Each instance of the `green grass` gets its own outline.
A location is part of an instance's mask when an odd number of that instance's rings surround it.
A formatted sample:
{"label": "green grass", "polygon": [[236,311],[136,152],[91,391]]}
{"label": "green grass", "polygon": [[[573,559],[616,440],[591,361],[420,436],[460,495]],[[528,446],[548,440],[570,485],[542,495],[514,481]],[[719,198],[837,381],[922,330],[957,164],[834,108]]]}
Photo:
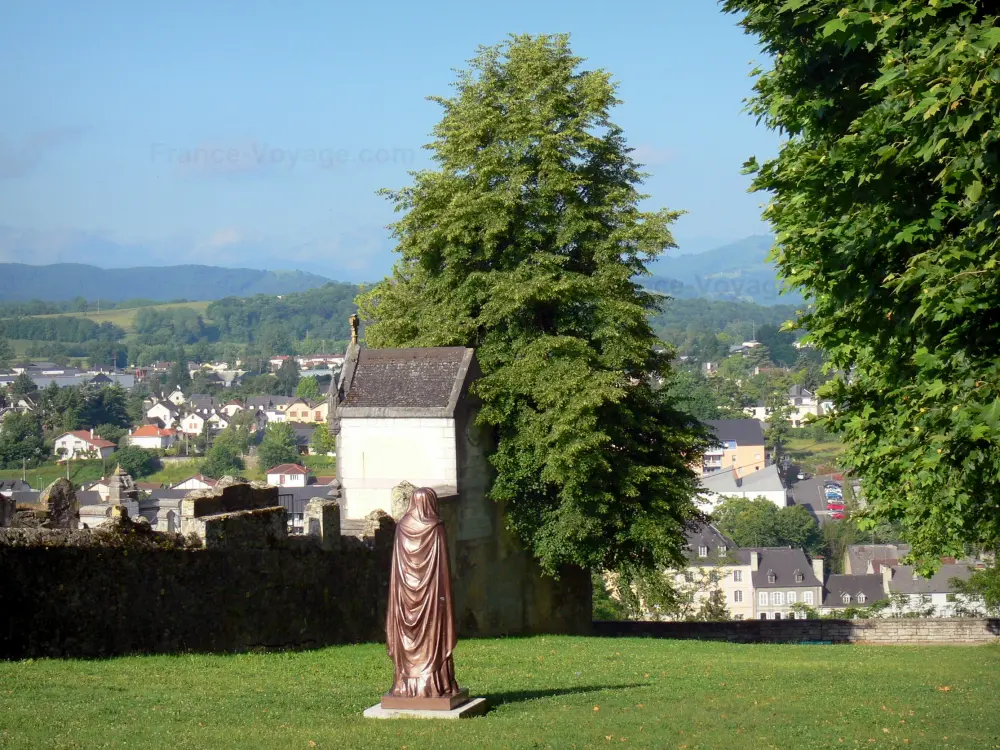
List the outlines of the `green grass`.
{"label": "green grass", "polygon": [[[52,462],[43,464],[37,467],[28,467],[25,475],[27,480],[33,489],[42,489],[56,479],[67,476],[65,464],[59,464]],[[70,479],[76,486],[99,479],[104,475],[105,462],[98,460],[75,460],[70,462]],[[22,479],[22,471],[19,467],[15,469],[0,469],[0,479]],[[109,471],[114,469],[113,460],[109,459],[106,465]]]}
{"label": "green grass", "polygon": [[62,313],[34,316],[40,318],[69,317],[77,317],[86,318],[98,323],[106,322],[118,325],[130,333],[134,333],[134,322],[138,311],[143,309],[164,310],[183,308],[189,308],[204,316],[211,301],[195,301],[180,303],[168,303],[140,308],[128,308],[114,309],[98,313],[93,311]]}
{"label": "green grass", "polygon": [[656,640],[538,637],[527,639],[463,641],[455,652],[459,681],[476,696],[486,696],[494,708],[484,717],[454,722],[363,719],[361,711],[376,702],[391,680],[391,667],[382,645],[347,646],[295,653],[137,657],[87,661],[42,660],[0,664],[0,748],[398,748],[685,748],[993,748],[1000,747],[1000,725],[995,708],[1000,647],[902,647],[747,645]]}
{"label": "green grass", "polygon": [[784,448],[794,463],[798,464],[810,473],[819,473],[822,468],[828,471],[837,471],[840,464],[840,460],[844,450],[844,445],[839,442],[818,443],[810,438],[792,438]]}

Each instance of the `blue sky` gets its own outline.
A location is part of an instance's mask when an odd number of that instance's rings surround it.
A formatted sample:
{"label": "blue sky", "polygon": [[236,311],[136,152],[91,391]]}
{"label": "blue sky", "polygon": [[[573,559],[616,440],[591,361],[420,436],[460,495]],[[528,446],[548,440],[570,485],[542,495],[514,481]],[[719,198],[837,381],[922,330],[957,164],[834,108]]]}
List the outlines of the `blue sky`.
{"label": "blue sky", "polygon": [[750,62],[761,58],[754,44],[712,0],[649,2],[511,1],[493,4],[441,2],[363,4],[332,2],[74,2],[0,4],[0,102],[0,260],[33,263],[69,261],[115,266],[197,263],[265,268],[300,268],[344,280],[376,279],[388,271],[394,258],[386,225],[393,217],[390,205],[374,191],[409,184],[407,171],[429,165],[423,146],[440,112],[427,95],[448,95],[454,74],[480,45],[498,43],[509,33],[571,33],[574,52],[615,75],[623,103],[614,114],[648,172],[649,206],[688,210],[674,231],[684,253],[707,249],[767,229],[759,220],[761,197],[746,193],[748,179],[738,173],[745,158],[775,153],[779,141],[741,110],[750,89]]}

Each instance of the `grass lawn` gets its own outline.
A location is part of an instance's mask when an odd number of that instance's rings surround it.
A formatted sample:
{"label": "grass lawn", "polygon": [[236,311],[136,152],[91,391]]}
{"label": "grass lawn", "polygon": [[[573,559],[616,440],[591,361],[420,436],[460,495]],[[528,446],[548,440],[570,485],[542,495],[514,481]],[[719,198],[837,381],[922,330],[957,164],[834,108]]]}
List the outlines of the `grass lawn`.
{"label": "grass lawn", "polygon": [[999,647],[903,647],[744,645],[642,639],[538,638],[463,641],[456,652],[457,675],[475,696],[487,696],[494,708],[484,717],[454,722],[364,719],[361,714],[391,683],[391,666],[381,645],[344,646],[308,652],[224,656],[182,655],[87,661],[43,660],[0,664],[0,748],[396,748],[402,750],[429,748],[829,748],[833,747],[1000,748],[1000,719],[996,712],[1000,657]]}
{"label": "grass lawn", "polygon": [[[67,476],[65,464],[58,464],[53,462],[43,464],[37,467],[28,467],[25,475],[27,480],[33,489],[42,489],[56,479]],[[70,462],[70,479],[76,486],[99,479],[104,475],[105,462],[101,460],[75,460]],[[22,468],[14,469],[0,469],[0,479],[22,479]],[[114,469],[115,464],[110,458],[107,462],[109,471]]]}
{"label": "grass lawn", "polygon": [[[844,444],[837,442],[817,443],[814,439],[794,438],[789,441],[785,448],[793,463],[797,464],[810,473],[826,473],[838,470],[840,465],[840,458],[844,450]],[[820,472],[821,468],[827,471]]]}

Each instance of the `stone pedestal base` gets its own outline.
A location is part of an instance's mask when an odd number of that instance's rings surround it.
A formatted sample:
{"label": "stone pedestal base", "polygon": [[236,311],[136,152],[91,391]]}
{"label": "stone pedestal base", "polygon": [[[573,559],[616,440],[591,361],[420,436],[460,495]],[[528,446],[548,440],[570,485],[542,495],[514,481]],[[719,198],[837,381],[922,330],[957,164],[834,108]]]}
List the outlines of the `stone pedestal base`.
{"label": "stone pedestal base", "polygon": [[488,706],[485,698],[473,698],[451,709],[418,709],[386,708],[380,703],[365,710],[363,714],[366,718],[386,719],[403,718],[436,719],[457,719],[468,718],[483,714]]}
{"label": "stone pedestal base", "polygon": [[410,710],[439,710],[450,711],[469,701],[468,689],[461,689],[457,694],[448,696],[426,697],[395,696],[390,693],[383,695],[380,704],[383,709]]}

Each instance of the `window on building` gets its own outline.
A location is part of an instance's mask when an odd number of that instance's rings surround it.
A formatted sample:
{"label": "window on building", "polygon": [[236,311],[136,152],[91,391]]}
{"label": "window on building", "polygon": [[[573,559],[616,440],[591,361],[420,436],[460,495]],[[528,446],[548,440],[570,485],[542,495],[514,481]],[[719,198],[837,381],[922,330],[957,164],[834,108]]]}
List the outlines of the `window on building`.
{"label": "window on building", "polygon": [[743,593],[740,589],[733,592],[733,599],[735,603],[743,603]]}
{"label": "window on building", "polygon": [[760,592],[758,601],[760,606],[767,606],[768,602],[768,596],[767,592]]}
{"label": "window on building", "polygon": [[700,545],[698,548],[698,557],[708,557],[708,547],[705,545]]}
{"label": "window on building", "polygon": [[743,571],[739,570],[733,571],[733,580],[738,583],[743,581],[743,577],[742,575]]}
{"label": "window on building", "polygon": [[693,581],[693,573],[690,571],[685,571],[683,575],[684,579],[687,583],[692,583]]}
{"label": "window on building", "polygon": [[776,581],[776,577],[773,571],[774,570],[768,570],[767,575],[767,579],[769,583],[775,583]]}
{"label": "window on building", "polygon": [[767,620],[768,618],[767,613],[765,612],[761,612],[759,616],[759,619],[763,620]]}
{"label": "window on building", "polygon": [[812,605],[814,602],[813,595],[813,591],[806,591],[803,595],[803,602],[808,605]]}
{"label": "window on building", "polygon": [[743,620],[744,618],[742,614],[737,614],[732,618],[735,620]]}
{"label": "window on building", "polygon": [[804,580],[804,576],[800,570],[796,570],[795,573],[795,579],[796,583],[802,583]]}
{"label": "window on building", "polygon": [[760,456],[761,457],[759,453],[758,453],[756,454],[755,455],[755,460],[760,460]]}
{"label": "window on building", "polygon": [[787,594],[786,600],[789,605],[795,604],[797,599],[797,594],[793,591],[788,591]]}
{"label": "window on building", "polygon": [[784,603],[784,597],[782,592],[775,591],[771,593],[771,602],[773,606],[782,606]]}
{"label": "window on building", "polygon": [[[953,593],[946,593],[946,602],[953,603],[957,601],[957,595]],[[861,601],[861,596],[864,596],[859,594],[859,601]]]}
{"label": "window on building", "polygon": [[718,547],[718,555],[721,556],[725,556],[727,553],[727,547],[724,545],[722,545]]}
{"label": "window on building", "polygon": [[775,612],[773,616],[773,619],[777,620],[781,620],[783,615],[779,612]]}
{"label": "window on building", "polygon": [[849,604],[851,602],[851,598],[850,594],[846,593],[844,593],[841,598],[842,598],[842,602],[845,604]]}
{"label": "window on building", "polygon": [[857,599],[858,603],[862,603],[862,604],[866,602],[866,595],[862,593],[858,593]]}

